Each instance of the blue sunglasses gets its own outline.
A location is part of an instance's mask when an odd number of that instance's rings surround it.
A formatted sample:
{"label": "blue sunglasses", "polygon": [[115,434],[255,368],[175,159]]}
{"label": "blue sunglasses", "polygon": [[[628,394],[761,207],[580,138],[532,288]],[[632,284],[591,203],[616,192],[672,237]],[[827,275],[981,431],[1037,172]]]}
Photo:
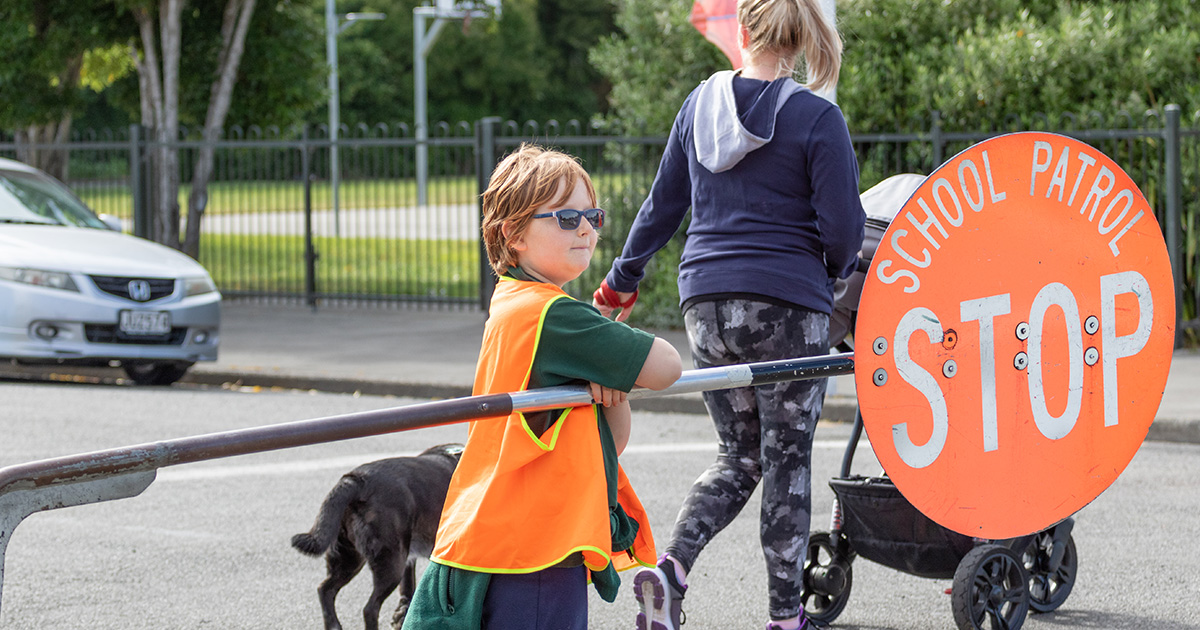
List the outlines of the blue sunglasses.
{"label": "blue sunglasses", "polygon": [[562,209],[551,212],[533,215],[532,219],[548,218],[553,217],[557,219],[560,229],[565,230],[573,230],[579,227],[581,217],[585,218],[595,229],[600,229],[604,222],[605,210],[597,208],[583,210],[569,209]]}

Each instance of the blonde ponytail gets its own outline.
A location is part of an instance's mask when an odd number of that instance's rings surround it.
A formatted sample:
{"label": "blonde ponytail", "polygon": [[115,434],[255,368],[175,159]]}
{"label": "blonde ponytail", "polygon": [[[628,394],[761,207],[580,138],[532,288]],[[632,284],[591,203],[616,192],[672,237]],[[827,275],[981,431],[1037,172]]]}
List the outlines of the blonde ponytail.
{"label": "blonde ponytail", "polygon": [[768,52],[793,58],[803,53],[811,80],[807,87],[816,91],[835,86],[840,72],[842,41],[836,29],[825,17],[819,5],[819,0],[737,0],[737,20],[748,29],[750,36],[750,53]]}

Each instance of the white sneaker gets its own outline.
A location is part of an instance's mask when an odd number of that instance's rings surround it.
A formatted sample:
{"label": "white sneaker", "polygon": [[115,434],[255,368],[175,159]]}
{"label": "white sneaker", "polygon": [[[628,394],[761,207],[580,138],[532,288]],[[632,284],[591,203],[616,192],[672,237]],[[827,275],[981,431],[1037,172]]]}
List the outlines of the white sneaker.
{"label": "white sneaker", "polygon": [[678,630],[685,620],[681,607],[681,602],[687,587],[678,583],[672,566],[664,557],[656,568],[642,568],[634,578],[634,594],[639,607],[639,612],[636,619],[636,630]]}

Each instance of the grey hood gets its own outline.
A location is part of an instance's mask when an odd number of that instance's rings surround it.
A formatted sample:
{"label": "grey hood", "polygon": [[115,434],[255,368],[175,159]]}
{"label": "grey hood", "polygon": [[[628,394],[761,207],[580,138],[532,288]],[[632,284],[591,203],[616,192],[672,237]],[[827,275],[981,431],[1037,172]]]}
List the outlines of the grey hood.
{"label": "grey hood", "polygon": [[745,112],[739,112],[733,89],[733,81],[736,71],[723,71],[715,74],[701,84],[696,100],[693,122],[693,136],[698,161],[711,172],[718,173],[734,168],[748,153],[771,141],[774,134],[775,121],[779,112],[793,94],[807,89],[790,78],[773,81],[748,107]]}

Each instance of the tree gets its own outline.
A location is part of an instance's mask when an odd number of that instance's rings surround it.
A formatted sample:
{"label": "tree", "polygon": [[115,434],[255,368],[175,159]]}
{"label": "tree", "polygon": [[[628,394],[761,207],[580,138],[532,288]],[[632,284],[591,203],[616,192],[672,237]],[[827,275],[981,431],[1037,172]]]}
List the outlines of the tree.
{"label": "tree", "polygon": [[[1013,116],[1030,122],[1035,114],[1140,112],[1174,102],[1191,111],[1200,106],[1200,12],[1187,0],[945,0],[842,0],[837,7],[838,25],[846,45],[837,98],[853,133],[882,132],[927,126],[930,111],[938,110],[948,128],[975,128],[999,125]],[[700,38],[688,22],[689,3],[666,0],[619,0],[617,22],[619,30],[592,49],[591,62],[613,83],[610,104],[619,118],[647,121],[650,129],[664,134],[686,93],[713,70],[728,67],[712,45]]]}
{"label": "tree", "polygon": [[1015,116],[1029,124],[1037,112],[1051,116],[1097,112],[1108,116],[1123,110],[1135,114],[1173,102],[1190,109],[1200,106],[1200,14],[1185,0],[1110,0],[1042,2],[1011,0],[946,0],[937,4],[912,0],[850,0],[839,5],[840,26],[847,44],[838,98],[854,132],[893,131],[927,119],[927,112],[938,109],[947,128],[970,129],[994,127]]}
{"label": "tree", "polygon": [[0,7],[0,59],[11,60],[0,64],[0,81],[9,97],[0,99],[0,128],[15,128],[19,159],[65,180],[67,171],[67,152],[37,146],[64,143],[70,132],[73,115],[81,103],[85,84],[92,89],[103,89],[130,68],[120,63],[118,40],[133,33],[105,6],[109,0],[81,0],[70,3],[29,0],[11,0]]}
{"label": "tree", "polygon": [[[488,115],[517,120],[585,118],[606,109],[607,81],[586,59],[591,46],[612,29],[614,8],[609,0],[504,0],[500,19],[452,20],[442,29],[427,59],[429,112],[431,121],[472,121]],[[376,11],[386,13],[386,20],[361,23],[338,37],[341,121],[347,125],[401,122],[411,124],[414,119],[413,35],[412,10],[421,0],[342,0],[337,7],[339,12]]]}
{"label": "tree", "polygon": [[590,52],[591,63],[613,84],[609,102],[612,117],[630,124],[644,126],[646,132],[666,134],[686,96],[702,80],[718,70],[729,68],[729,61],[717,48],[702,37],[688,20],[692,4],[675,0],[618,0],[616,23],[619,31],[601,40]]}
{"label": "tree", "polygon": [[[140,38],[134,52],[137,63],[140,118],[157,143],[150,155],[153,185],[149,202],[154,210],[154,239],[182,250],[193,257],[198,257],[201,221],[207,204],[207,187],[212,177],[213,143],[219,138],[233,105],[234,84],[238,81],[252,21],[265,21],[291,36],[310,34],[309,42],[319,40],[310,8],[284,0],[259,5],[255,0],[228,0],[217,18],[217,4],[197,3],[188,7],[184,0],[120,0],[137,25]],[[186,238],[180,241],[179,162],[174,142],[178,139],[181,117],[203,121],[203,144],[193,167],[188,204]],[[311,86],[320,73],[314,56],[299,54],[275,61],[297,65],[282,74]],[[309,107],[320,94],[319,89],[308,93],[307,99],[294,88],[284,91],[286,101]],[[268,105],[263,109],[279,111],[278,105]],[[189,43],[184,61],[185,32]],[[185,77],[180,71],[182,66],[189,70]],[[274,96],[258,94],[258,99]]]}

